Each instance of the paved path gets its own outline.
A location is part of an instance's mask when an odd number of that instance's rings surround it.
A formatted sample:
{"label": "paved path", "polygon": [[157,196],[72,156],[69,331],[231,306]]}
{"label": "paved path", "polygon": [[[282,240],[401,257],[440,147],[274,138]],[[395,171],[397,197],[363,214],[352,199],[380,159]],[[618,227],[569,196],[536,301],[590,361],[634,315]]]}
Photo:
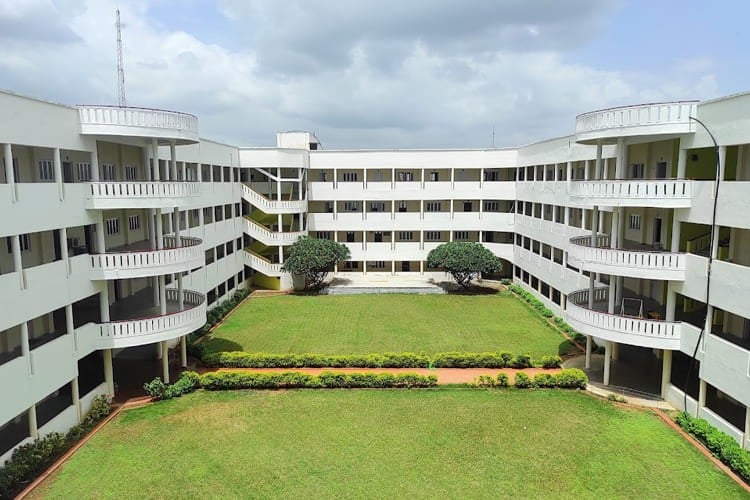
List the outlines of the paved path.
{"label": "paved path", "polygon": [[463,384],[473,382],[479,375],[489,375],[496,377],[500,372],[508,374],[510,384],[514,383],[515,373],[522,371],[531,377],[541,372],[555,374],[561,369],[546,369],[536,368],[520,369],[448,368],[438,368],[434,369],[422,368],[219,368],[205,370],[218,372],[235,371],[240,371],[258,373],[285,372],[297,372],[317,375],[325,371],[340,373],[417,373],[421,375],[437,375],[439,385],[454,384]]}

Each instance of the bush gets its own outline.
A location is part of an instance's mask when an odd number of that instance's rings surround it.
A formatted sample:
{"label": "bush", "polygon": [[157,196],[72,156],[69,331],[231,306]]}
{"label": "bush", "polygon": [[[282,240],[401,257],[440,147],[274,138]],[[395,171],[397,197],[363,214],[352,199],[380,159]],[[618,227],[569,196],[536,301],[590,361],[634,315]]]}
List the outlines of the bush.
{"label": "bush", "polygon": [[160,400],[165,399],[167,388],[166,384],[163,383],[161,379],[157,377],[152,380],[152,381],[145,383],[143,387],[146,394],[155,400]]}
{"label": "bush", "polygon": [[741,446],[730,436],[720,431],[712,426],[705,420],[692,417],[685,412],[681,412],[675,419],[678,425],[690,434],[694,436],[706,446],[719,459],[747,482],[750,483],[750,452],[741,448]]}
{"label": "bush", "polygon": [[527,354],[522,355],[517,355],[511,362],[510,367],[515,368],[529,368],[533,366],[533,362],[531,356]]}
{"label": "bush", "polygon": [[516,373],[515,386],[519,388],[556,388],[585,389],[589,379],[581,369],[572,369],[565,369],[555,374],[542,373],[538,374],[532,379],[524,372]]}
{"label": "bush", "polygon": [[553,375],[545,373],[540,373],[535,376],[533,380],[533,386],[541,388],[550,388],[557,387],[558,379]]}
{"label": "bush", "polygon": [[546,369],[556,368],[560,368],[562,364],[562,359],[556,355],[551,356],[543,356],[541,359],[542,367]]}
{"label": "bush", "polygon": [[515,376],[515,381],[514,385],[518,388],[530,388],[534,387],[534,383],[526,373],[522,372],[518,372]]}
{"label": "bush", "polygon": [[484,387],[489,388],[498,386],[498,382],[496,378],[489,375],[480,375],[472,383],[468,384],[473,387]]}
{"label": "bush", "polygon": [[437,383],[437,377],[433,375],[425,376],[414,373],[393,374],[357,373],[351,374],[326,371],[317,376],[295,372],[269,373],[223,372],[206,373],[200,377],[200,385],[207,390],[254,389],[305,388],[382,388],[401,387],[405,388],[420,387],[434,387]]}
{"label": "bush", "polygon": [[503,373],[499,373],[496,379],[496,383],[498,387],[508,387],[509,385],[509,378],[507,374]]}

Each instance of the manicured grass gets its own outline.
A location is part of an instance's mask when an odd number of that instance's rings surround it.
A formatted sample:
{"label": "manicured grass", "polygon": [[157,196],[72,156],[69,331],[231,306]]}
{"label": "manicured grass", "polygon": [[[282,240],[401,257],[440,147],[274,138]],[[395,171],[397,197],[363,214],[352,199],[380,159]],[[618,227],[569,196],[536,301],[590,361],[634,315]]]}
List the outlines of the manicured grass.
{"label": "manicured grass", "polygon": [[581,393],[559,391],[488,391],[452,388],[428,390],[319,390],[200,393],[126,412],[102,429],[35,494],[57,498],[457,498],[747,498],[742,490],[651,412],[623,409]]}
{"label": "manicured grass", "polygon": [[536,358],[568,351],[571,347],[560,334],[548,326],[524,304],[509,294],[485,295],[431,295],[384,294],[378,295],[320,296],[281,296],[249,299],[217,329],[206,345],[209,351],[243,350],[249,352],[346,354],[363,354],[401,351],[432,354],[445,351],[508,351],[518,354],[530,354]]}

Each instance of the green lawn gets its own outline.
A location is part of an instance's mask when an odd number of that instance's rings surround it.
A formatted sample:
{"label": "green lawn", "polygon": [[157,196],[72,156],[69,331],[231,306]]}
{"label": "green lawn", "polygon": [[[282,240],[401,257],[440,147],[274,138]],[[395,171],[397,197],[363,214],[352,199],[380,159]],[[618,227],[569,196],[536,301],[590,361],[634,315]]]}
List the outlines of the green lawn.
{"label": "green lawn", "polygon": [[620,408],[582,393],[559,391],[488,391],[454,388],[427,390],[329,390],[204,392],[126,412],[106,426],[36,492],[35,497],[68,498],[587,498],[747,498],[744,491],[650,412]]}
{"label": "green lawn", "polygon": [[348,354],[360,354],[402,351],[432,354],[445,351],[508,351],[519,354],[529,353],[537,359],[543,355],[560,354],[571,347],[565,339],[516,298],[506,293],[494,295],[416,295],[401,294],[326,296],[281,296],[249,299],[213,333],[213,338],[206,343],[209,351],[243,350],[248,352]]}

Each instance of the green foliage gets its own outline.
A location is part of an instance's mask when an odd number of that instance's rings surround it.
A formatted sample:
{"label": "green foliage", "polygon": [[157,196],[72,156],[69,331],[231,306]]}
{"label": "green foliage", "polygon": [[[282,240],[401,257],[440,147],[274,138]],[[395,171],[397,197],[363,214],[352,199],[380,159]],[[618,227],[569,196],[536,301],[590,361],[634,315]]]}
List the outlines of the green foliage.
{"label": "green foliage", "polygon": [[290,246],[282,267],[283,271],[296,275],[304,275],[306,288],[316,289],[321,286],[329,271],[333,270],[335,265],[350,258],[350,252],[347,246],[331,240],[314,238],[302,236]]}
{"label": "green foliage", "polygon": [[0,470],[0,499],[11,498],[20,491],[25,484],[37,476],[51,465],[76,442],[91,431],[94,427],[110,413],[110,406],[108,400],[105,396],[97,396],[92,402],[92,408],[84,418],[81,424],[73,426],[66,434],[53,432],[15,449],[11,457]]}
{"label": "green foliage", "polygon": [[555,374],[543,373],[538,374],[532,379],[523,372],[516,373],[515,386],[519,388],[554,388],[585,389],[588,382],[588,378],[582,370],[573,368],[571,369],[565,369]]}
{"label": "green foliage", "polygon": [[207,390],[260,389],[305,388],[400,388],[433,387],[437,385],[437,377],[433,375],[425,376],[414,373],[393,374],[385,373],[380,374],[372,373],[339,373],[326,371],[317,376],[295,372],[269,373],[229,372],[210,372],[200,376],[200,385]]}
{"label": "green foliage", "polygon": [[470,281],[484,273],[494,273],[502,270],[501,260],[482,244],[477,242],[469,242],[455,241],[441,244],[429,252],[427,259],[427,266],[441,268],[452,276],[456,282],[464,288],[468,288]]}
{"label": "green foliage", "polygon": [[529,388],[534,387],[533,382],[527,374],[523,372],[519,372],[515,374],[515,380],[514,385],[518,388]]}
{"label": "green foliage", "polygon": [[143,387],[144,390],[148,396],[155,400],[160,400],[164,399],[167,391],[167,385],[159,378],[157,377],[150,381],[151,382],[146,382]]}
{"label": "green foliage", "polygon": [[176,383],[169,385],[164,384],[158,377],[144,384],[144,390],[153,400],[162,400],[175,398],[192,392],[200,387],[200,377],[198,373],[191,371],[183,371]]}
{"label": "green foliage", "polygon": [[509,387],[509,378],[507,374],[503,373],[499,373],[497,376],[496,381],[498,387]]}
{"label": "green foliage", "polygon": [[541,361],[542,367],[546,369],[556,368],[560,368],[562,365],[562,359],[556,355],[550,356],[542,356]]}
{"label": "green foliage", "polygon": [[[203,363],[210,367],[243,368],[422,368],[432,367],[437,368],[529,368],[535,365],[531,356],[527,354],[514,355],[506,351],[473,353],[469,352],[442,352],[431,356],[421,353],[396,353],[341,355],[330,355],[309,353],[305,354],[284,353],[280,354],[264,353],[248,353],[240,351],[230,351],[207,354],[202,358]],[[543,356],[542,361],[543,368],[555,368],[560,366],[561,361],[559,356]]]}
{"label": "green foliage", "polygon": [[680,412],[675,419],[675,420],[680,427],[690,434],[694,436],[700,441],[719,459],[747,482],[750,483],[750,452],[741,448],[741,446],[730,436],[722,432],[711,425],[704,419],[695,418],[689,415],[685,412]]}
{"label": "green foliage", "polygon": [[499,373],[496,378],[490,375],[481,375],[477,377],[474,381],[469,384],[471,387],[492,388],[507,388],[509,385],[509,378],[507,374],[503,373]]}

